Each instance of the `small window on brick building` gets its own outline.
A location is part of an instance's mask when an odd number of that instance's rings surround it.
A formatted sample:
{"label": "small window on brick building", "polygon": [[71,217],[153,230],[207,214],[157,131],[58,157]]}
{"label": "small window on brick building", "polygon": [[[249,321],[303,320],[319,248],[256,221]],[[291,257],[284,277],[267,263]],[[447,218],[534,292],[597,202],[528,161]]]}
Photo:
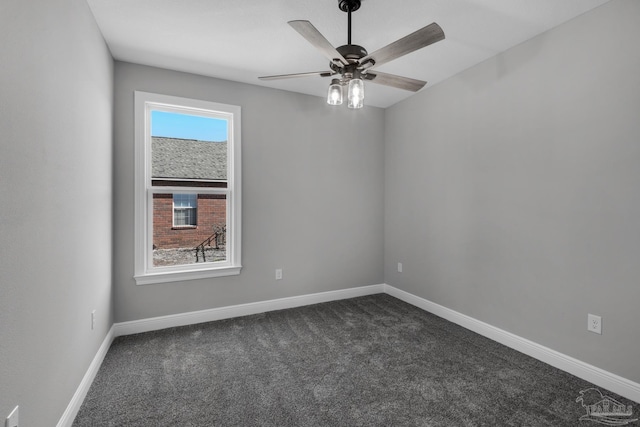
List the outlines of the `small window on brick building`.
{"label": "small window on brick building", "polygon": [[136,219],[135,223],[136,259],[136,283],[141,284],[174,281],[239,274],[241,268],[240,259],[240,108],[235,106],[155,94],[135,92],[136,154]]}
{"label": "small window on brick building", "polygon": [[195,227],[197,224],[197,194],[187,194],[173,193],[173,223],[174,227]]}

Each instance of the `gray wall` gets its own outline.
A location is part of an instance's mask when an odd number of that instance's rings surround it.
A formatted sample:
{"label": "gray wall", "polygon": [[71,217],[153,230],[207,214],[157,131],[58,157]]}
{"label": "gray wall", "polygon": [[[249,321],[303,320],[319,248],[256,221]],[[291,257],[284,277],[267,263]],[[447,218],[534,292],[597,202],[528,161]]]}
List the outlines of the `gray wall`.
{"label": "gray wall", "polygon": [[[640,383],[640,311],[637,306],[640,299],[640,71],[640,1],[616,0],[474,67],[387,110],[385,165],[385,281],[389,284],[627,378]],[[587,312],[603,316],[603,336],[586,332]],[[397,262],[403,262],[404,273],[397,273]]]}
{"label": "gray wall", "polygon": [[[381,283],[383,279],[383,262],[384,110],[369,107],[354,112],[331,107],[321,98],[126,63],[115,62],[115,131],[114,267],[115,321],[120,322],[231,305]],[[134,159],[133,102],[134,90],[200,99],[242,106],[243,240],[242,273],[238,276],[139,286],[133,281]],[[274,281],[275,268],[283,268],[283,281]]]}
{"label": "gray wall", "polygon": [[[113,322],[111,289],[112,193],[112,116],[113,66],[111,58],[86,3],[81,0],[30,1],[3,0],[0,4],[0,265],[0,423],[19,403],[21,426],[53,426],[58,422]],[[96,330],[90,328],[90,313],[95,308],[97,316]]]}

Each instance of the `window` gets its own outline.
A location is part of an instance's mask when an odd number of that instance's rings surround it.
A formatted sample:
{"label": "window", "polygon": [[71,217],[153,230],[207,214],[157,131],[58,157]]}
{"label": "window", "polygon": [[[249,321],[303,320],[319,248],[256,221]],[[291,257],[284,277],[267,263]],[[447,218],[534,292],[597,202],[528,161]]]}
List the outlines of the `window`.
{"label": "window", "polygon": [[183,194],[175,193],[173,196],[173,223],[174,227],[195,226],[197,225],[197,194]]}
{"label": "window", "polygon": [[137,284],[159,283],[239,274],[241,268],[240,255],[240,217],[240,107],[210,102],[135,91],[135,278]]}

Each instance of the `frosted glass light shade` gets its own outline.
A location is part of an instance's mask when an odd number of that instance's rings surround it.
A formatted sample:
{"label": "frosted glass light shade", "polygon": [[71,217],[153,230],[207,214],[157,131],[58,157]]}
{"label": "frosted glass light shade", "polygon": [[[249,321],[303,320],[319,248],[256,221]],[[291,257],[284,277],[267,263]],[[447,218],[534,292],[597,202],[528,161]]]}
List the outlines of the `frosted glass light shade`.
{"label": "frosted glass light shade", "polygon": [[342,105],[343,101],[342,87],[335,79],[329,87],[327,98],[327,103],[331,105]]}
{"label": "frosted glass light shade", "polygon": [[348,108],[357,109],[363,107],[364,95],[364,84],[363,80],[358,78],[354,78],[349,81],[348,90]]}

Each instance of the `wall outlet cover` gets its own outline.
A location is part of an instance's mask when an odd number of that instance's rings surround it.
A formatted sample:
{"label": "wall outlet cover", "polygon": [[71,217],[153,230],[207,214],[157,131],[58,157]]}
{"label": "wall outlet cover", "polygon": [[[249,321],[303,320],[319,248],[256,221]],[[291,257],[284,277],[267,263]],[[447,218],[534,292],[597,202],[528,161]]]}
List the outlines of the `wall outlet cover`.
{"label": "wall outlet cover", "polygon": [[601,317],[596,315],[590,314],[588,314],[588,331],[599,334],[602,334],[602,321]]}

